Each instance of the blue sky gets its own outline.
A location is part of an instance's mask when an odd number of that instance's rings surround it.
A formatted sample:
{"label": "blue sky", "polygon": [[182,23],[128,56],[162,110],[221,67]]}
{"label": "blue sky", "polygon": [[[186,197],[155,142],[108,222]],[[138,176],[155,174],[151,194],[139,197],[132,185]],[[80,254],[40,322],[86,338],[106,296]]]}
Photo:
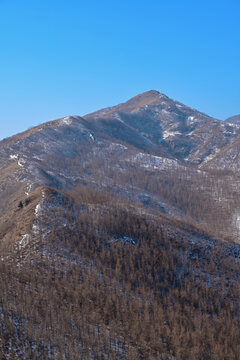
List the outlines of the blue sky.
{"label": "blue sky", "polygon": [[240,9],[240,0],[223,1],[219,0],[198,1],[178,0],[101,0],[86,1],[76,0],[43,0],[39,1],[27,0],[0,0],[0,138],[6,137],[40,123],[68,115],[82,115],[100,108],[120,103],[141,92],[154,89],[221,120],[240,113],[240,29],[239,23]]}

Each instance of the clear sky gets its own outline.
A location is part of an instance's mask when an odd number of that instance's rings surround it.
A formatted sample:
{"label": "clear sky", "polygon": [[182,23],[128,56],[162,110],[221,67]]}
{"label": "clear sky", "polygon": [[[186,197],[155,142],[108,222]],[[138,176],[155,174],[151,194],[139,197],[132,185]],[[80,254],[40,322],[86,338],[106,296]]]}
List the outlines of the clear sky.
{"label": "clear sky", "polygon": [[240,0],[234,0],[101,0],[38,0],[0,0],[0,139],[9,136],[46,121],[69,115],[83,115],[103,107],[114,105],[144,91],[154,89],[221,120],[240,112]]}

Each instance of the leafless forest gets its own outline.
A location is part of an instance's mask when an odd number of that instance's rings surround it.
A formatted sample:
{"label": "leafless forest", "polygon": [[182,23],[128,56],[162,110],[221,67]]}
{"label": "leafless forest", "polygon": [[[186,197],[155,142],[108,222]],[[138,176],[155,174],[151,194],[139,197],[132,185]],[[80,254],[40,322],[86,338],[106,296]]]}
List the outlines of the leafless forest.
{"label": "leafless forest", "polygon": [[[69,221],[65,227],[52,229],[47,239],[42,235],[41,240],[36,243],[35,257],[27,258],[18,265],[11,260],[0,263],[0,307],[1,313],[0,346],[1,359],[159,359],[238,360],[240,352],[239,283],[239,265],[234,256],[226,257],[222,247],[204,250],[196,243],[190,244],[178,235],[170,234],[164,221],[128,211],[127,203],[121,203],[106,193],[86,188],[77,188],[68,195],[74,198],[75,207],[67,209],[66,217]],[[54,214],[46,214],[45,224]]]}

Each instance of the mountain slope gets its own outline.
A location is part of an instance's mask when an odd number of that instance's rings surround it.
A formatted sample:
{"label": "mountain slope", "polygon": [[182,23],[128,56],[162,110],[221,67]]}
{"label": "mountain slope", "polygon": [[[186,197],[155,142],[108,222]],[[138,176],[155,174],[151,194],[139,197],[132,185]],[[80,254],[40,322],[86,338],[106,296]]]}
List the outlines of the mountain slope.
{"label": "mountain slope", "polygon": [[[17,249],[0,261],[0,313],[1,317],[0,338],[0,353],[2,358],[19,359],[79,359],[100,358],[122,360],[143,359],[150,360],[157,359],[216,360],[236,360],[239,348],[239,271],[240,249],[237,245],[220,241],[181,224],[159,216],[153,217],[137,211],[134,206],[103,192],[81,187],[67,195],[55,190],[44,188],[44,203],[36,205],[40,239],[33,242],[26,236],[19,241]],[[52,220],[59,220],[56,227],[45,227],[56,222]],[[75,203],[75,207],[68,207],[69,201]]]}
{"label": "mountain slope", "polygon": [[230,117],[225,120],[225,122],[233,124],[240,125],[240,115],[236,115],[231,117]]}
{"label": "mountain slope", "polygon": [[149,143],[145,145],[147,150],[157,155],[162,154],[162,148],[166,149],[168,156],[196,165],[207,162],[209,158],[234,141],[235,138],[239,136],[240,132],[238,126],[226,124],[220,120],[214,119],[194,109],[188,107],[167,97],[167,96],[153,90],[148,92],[138,95],[125,103],[98,111],[84,116],[84,118],[90,121],[96,126],[102,126],[102,124],[117,124],[114,126],[127,126],[141,134]]}
{"label": "mountain slope", "polygon": [[[220,236],[237,238],[239,230],[238,219],[240,209],[232,191],[239,191],[239,180],[236,172],[240,167],[240,163],[227,154],[238,144],[239,130],[238,126],[223,123],[171,99],[156,91],[150,91],[136,96],[125,103],[90,114],[83,117],[71,116],[46,123],[0,142],[0,187],[1,193],[0,212],[3,214],[0,221],[0,233],[5,234],[10,226],[5,218],[11,219],[10,214],[16,210],[19,202],[24,200],[35,189],[42,186],[48,186],[61,190],[69,190],[79,184],[105,189],[124,198],[141,204],[151,211],[159,211],[201,227]],[[208,172],[211,168],[235,171],[230,174]],[[218,220],[214,220],[213,211]]]}
{"label": "mountain slope", "polygon": [[136,96],[125,103],[84,116],[70,116],[43,124],[0,142],[0,359],[60,359],[173,360],[237,360],[240,348],[239,333],[240,227],[239,126],[221,122],[175,101],[156,91],[151,91]]}
{"label": "mountain slope", "polygon": [[240,138],[237,138],[235,141],[227,146],[220,152],[213,157],[209,159],[208,163],[206,165],[207,168],[227,169],[231,169],[231,170],[239,173],[240,167]]}

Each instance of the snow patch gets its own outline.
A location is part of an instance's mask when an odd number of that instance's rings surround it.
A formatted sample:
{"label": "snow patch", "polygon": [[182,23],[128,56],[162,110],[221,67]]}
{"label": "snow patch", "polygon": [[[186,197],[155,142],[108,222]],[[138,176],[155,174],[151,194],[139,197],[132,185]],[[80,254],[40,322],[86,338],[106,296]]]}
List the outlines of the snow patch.
{"label": "snow patch", "polygon": [[109,147],[111,151],[112,150],[117,150],[119,149],[125,150],[129,149],[125,146],[119,143],[111,143]]}
{"label": "snow patch", "polygon": [[240,127],[240,125],[239,124],[231,123],[227,123],[228,125],[233,127],[234,128],[239,129]]}
{"label": "snow patch", "polygon": [[165,139],[169,137],[172,137],[177,135],[181,135],[181,133],[177,131],[164,131],[163,134],[163,138]]}
{"label": "snow patch", "polygon": [[18,161],[18,165],[21,167],[25,166],[20,162],[20,161],[19,159]]}
{"label": "snow patch", "polygon": [[25,248],[28,244],[30,240],[30,235],[28,234],[24,234],[23,236],[22,234],[22,239],[19,241],[18,246],[19,249]]}
{"label": "snow patch", "polygon": [[26,191],[25,192],[26,195],[29,196],[32,189],[33,185],[31,182],[27,187]]}
{"label": "snow patch", "polygon": [[39,233],[39,225],[35,224],[33,224],[32,229],[34,235],[38,235]]}
{"label": "snow patch", "polygon": [[214,158],[220,150],[221,149],[215,149],[215,152],[207,156],[200,166],[198,167],[201,167],[208,162]]}
{"label": "snow patch", "polygon": [[136,241],[131,237],[125,235],[125,236],[119,238],[115,237],[113,237],[107,242],[110,243],[115,243],[119,241],[123,242],[122,243],[122,244],[129,243],[133,245],[133,247],[136,243]]}
{"label": "snow patch", "polygon": [[138,153],[133,157],[128,160],[129,161],[136,163],[143,167],[152,169],[161,170],[172,168],[175,168],[179,166],[177,161],[167,158],[151,155],[142,153]]}
{"label": "snow patch", "polygon": [[10,159],[17,159],[18,161],[18,155],[10,155]]}
{"label": "snow patch", "polygon": [[43,159],[43,158],[39,156],[34,155],[31,157],[40,161],[44,160]]}
{"label": "snow patch", "polygon": [[66,116],[68,117],[63,117],[65,118],[61,119],[59,124],[62,125],[71,125],[72,124],[72,120],[70,116]]}
{"label": "snow patch", "polygon": [[240,232],[240,215],[236,215],[238,216],[235,216],[235,220],[234,223],[235,221],[235,226],[236,226],[239,232]]}
{"label": "snow patch", "polygon": [[25,166],[23,164],[25,161],[22,159],[21,161],[18,154],[14,155],[16,154],[12,154],[11,156],[10,154],[10,159],[15,160],[17,160],[19,166],[21,167]]}
{"label": "snow patch", "polygon": [[162,109],[162,112],[164,113],[168,113],[170,112],[165,109]]}
{"label": "snow patch", "polygon": [[94,138],[93,134],[90,133],[89,136],[92,142],[96,141],[95,140],[95,136]]}
{"label": "snow patch", "polygon": [[35,215],[37,218],[40,214],[41,210],[41,204],[40,203],[38,204],[37,205],[35,209]]}
{"label": "snow patch", "polygon": [[205,163],[213,159],[214,158],[214,154],[211,154],[209,155],[205,158],[204,164]]}

